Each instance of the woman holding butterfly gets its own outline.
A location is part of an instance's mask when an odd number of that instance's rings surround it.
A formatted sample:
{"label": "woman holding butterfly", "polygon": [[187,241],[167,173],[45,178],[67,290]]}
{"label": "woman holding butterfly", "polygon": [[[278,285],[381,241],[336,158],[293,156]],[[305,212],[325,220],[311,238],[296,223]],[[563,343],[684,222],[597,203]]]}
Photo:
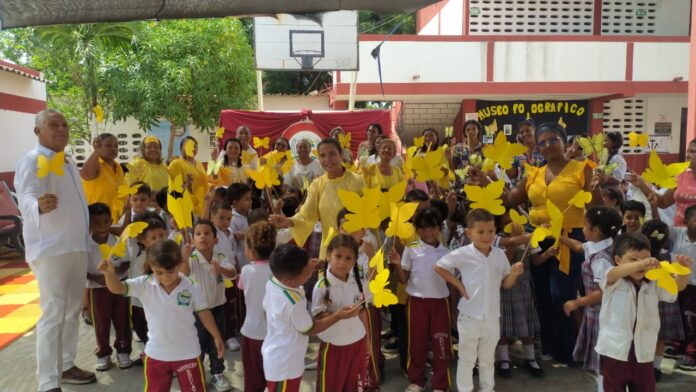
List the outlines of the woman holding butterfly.
{"label": "woman holding butterfly", "polygon": [[127,166],[129,171],[125,175],[126,182],[129,186],[137,182],[142,182],[148,185],[154,193],[155,193],[168,185],[168,170],[162,159],[162,146],[160,140],[154,136],[147,136],[141,144],[141,156],[133,159]]}
{"label": "woman holding butterfly", "polygon": [[[330,132],[330,137],[338,141],[341,139],[346,138],[346,132],[342,127],[338,126],[333,128]],[[349,165],[353,165],[353,158],[352,153],[349,147],[341,148],[341,153],[343,162]]]}
{"label": "woman holding butterfly", "polygon": [[367,139],[359,144],[358,149],[358,159],[362,166],[369,156],[378,154],[376,143],[377,136],[383,135],[383,131],[381,125],[377,123],[373,123],[368,126],[367,131]]}
{"label": "woman holding butterfly", "polygon": [[206,171],[201,162],[195,158],[198,150],[198,144],[195,138],[187,135],[180,144],[181,157],[172,161],[168,168],[171,178],[174,179],[178,176],[180,176],[191,193],[191,197],[194,207],[194,215],[199,217],[203,215],[205,204],[205,197],[208,192],[208,179]]}
{"label": "woman holding butterfly", "polygon": [[461,169],[465,167],[469,164],[470,157],[474,154],[481,154],[482,145],[481,140],[483,132],[483,126],[478,120],[469,120],[464,123],[463,130],[463,139],[462,143],[455,143],[452,160],[453,162],[453,169]]}
{"label": "woman holding butterfly", "polygon": [[224,142],[223,153],[219,156],[215,156],[216,148],[213,152],[212,161],[208,163],[208,174],[210,178],[211,185],[216,186],[228,186],[234,183],[241,183],[247,181],[247,176],[244,171],[241,157],[242,145],[239,139],[235,138],[229,138]]}
{"label": "woman holding butterfly", "polygon": [[[112,134],[108,133],[104,133],[97,136],[92,143],[93,151],[84,163],[80,172],[88,205],[100,202],[112,207],[116,199],[118,187],[126,182],[123,170],[120,165],[116,160],[118,153],[118,139]],[[117,223],[123,210],[112,208],[112,222]]]}

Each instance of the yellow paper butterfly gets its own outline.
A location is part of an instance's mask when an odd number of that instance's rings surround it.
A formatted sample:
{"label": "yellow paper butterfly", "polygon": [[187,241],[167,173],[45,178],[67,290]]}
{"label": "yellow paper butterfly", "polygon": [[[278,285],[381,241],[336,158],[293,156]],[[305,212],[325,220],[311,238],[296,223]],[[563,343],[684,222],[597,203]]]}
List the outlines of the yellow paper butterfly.
{"label": "yellow paper butterfly", "polygon": [[484,172],[489,172],[495,170],[495,167],[496,163],[492,160],[488,158],[485,158],[481,166],[481,170]]}
{"label": "yellow paper butterfly", "polygon": [[262,156],[261,157],[261,161],[265,163],[266,165],[275,166],[285,155],[285,154],[275,150],[274,150]]}
{"label": "yellow paper butterfly", "polygon": [[515,157],[526,152],[528,148],[527,147],[517,143],[510,143],[507,139],[503,132],[499,132],[496,136],[493,144],[484,146],[482,150],[484,156],[496,162],[501,168],[506,170],[511,169]]}
{"label": "yellow paper butterfly", "polygon": [[285,151],[285,156],[286,160],[281,167],[281,173],[283,174],[287,174],[291,169],[294,163],[294,158],[290,150]]}
{"label": "yellow paper butterfly", "polygon": [[208,162],[207,167],[207,172],[208,176],[213,176],[217,175],[219,171],[223,164],[223,162],[221,161],[216,160],[212,160]]}
{"label": "yellow paper butterfly", "polygon": [[514,208],[509,211],[509,215],[512,221],[512,222],[508,223],[504,228],[505,233],[510,233],[512,230],[514,224],[521,226],[527,225],[528,221],[527,217],[518,213]]}
{"label": "yellow paper butterfly", "polygon": [[629,134],[629,147],[633,148],[638,147],[643,147],[641,148],[647,147],[648,142],[649,138],[648,134],[644,133],[638,133],[632,130]]}
{"label": "yellow paper butterfly", "polygon": [[403,180],[389,188],[388,192],[380,192],[379,211],[379,219],[382,220],[389,218],[391,211],[391,204],[394,203],[398,205],[402,200],[405,194],[408,182],[407,180]]}
{"label": "yellow paper butterfly", "polygon": [[389,277],[389,269],[384,269],[377,274],[373,280],[369,282],[369,289],[373,295],[373,303],[376,308],[393,305],[398,303],[398,299],[395,294],[392,293],[391,290],[386,288]]}
{"label": "yellow paper butterfly", "polygon": [[358,172],[357,171],[356,167],[354,165],[344,162],[342,162],[342,165],[345,169],[354,173]]}
{"label": "yellow paper butterfly", "polygon": [[350,213],[346,214],[346,220],[343,225],[343,229],[350,233],[358,231],[362,229],[371,228],[377,228],[380,223],[378,206],[380,189],[377,187],[373,188],[363,188],[363,196],[358,195],[356,192],[347,191],[343,189],[338,189],[338,195],[340,200],[343,205]]}
{"label": "yellow paper butterfly", "polygon": [[579,190],[568,202],[569,205],[573,205],[578,208],[584,208],[584,206],[588,203],[592,201],[592,193],[584,191],[585,190]]}
{"label": "yellow paper butterfly", "polygon": [[676,177],[688,168],[690,164],[689,162],[678,163],[674,163],[667,165],[663,163],[655,150],[652,150],[649,159],[649,167],[643,172],[642,177],[647,181],[663,188],[669,188],[667,189],[675,188],[677,184]]}
{"label": "yellow paper butterfly", "polygon": [[225,278],[223,279],[224,287],[226,288],[230,288],[234,287],[234,284],[232,280]]}
{"label": "yellow paper butterfly", "polygon": [[377,173],[377,167],[376,163],[371,165],[366,165],[361,167],[360,170],[361,174],[365,177],[372,177],[376,175]]}
{"label": "yellow paper butterfly", "polygon": [[129,196],[135,195],[141,186],[143,184],[139,184],[131,186],[130,187],[126,184],[123,184],[118,186],[117,191],[117,198],[119,198],[123,199]]}
{"label": "yellow paper butterfly", "polygon": [[260,138],[255,136],[253,138],[253,144],[255,149],[263,148],[265,149],[269,149],[270,147],[270,141],[269,137]]}
{"label": "yellow paper butterfly", "polygon": [[336,229],[335,229],[332,227],[331,226],[328,230],[326,237],[323,242],[323,246],[328,247],[328,246],[333,239],[334,238],[336,237],[337,233]]}
{"label": "yellow paper butterfly", "polygon": [[195,142],[191,139],[187,139],[184,143],[184,144],[183,148],[185,157],[194,157],[195,146]]}
{"label": "yellow paper butterfly", "polygon": [[390,221],[385,232],[385,236],[395,236],[405,240],[412,238],[415,231],[414,226],[409,221],[415,212],[418,206],[418,203],[405,203],[398,207],[396,203],[392,203],[390,206]]}
{"label": "yellow paper butterfly", "polygon": [[248,177],[252,179],[255,183],[255,185],[258,189],[271,188],[276,185],[280,185],[279,175],[278,174],[274,167],[267,165],[262,165],[259,170],[254,170],[250,168],[245,168],[244,170]]}
{"label": "yellow paper butterfly", "polygon": [[673,275],[686,275],[690,274],[690,269],[678,263],[671,263],[667,261],[660,261],[660,267],[658,268],[652,269],[646,272],[645,277],[650,280],[657,280],[657,286],[662,288],[672,295],[676,295],[678,291],[678,287]]}
{"label": "yellow paper butterfly", "polygon": [[148,222],[138,221],[129,224],[123,231],[120,238],[134,238],[141,234],[148,226]]}
{"label": "yellow paper butterfly", "polygon": [[424,136],[420,136],[422,137],[414,137],[413,141],[414,145],[414,147],[419,148],[421,148],[424,144]]}
{"label": "yellow paper butterfly", "polygon": [[497,119],[496,119],[490,124],[492,125],[483,126],[485,127],[485,131],[487,135],[494,135],[497,131],[498,133],[498,128]]}
{"label": "yellow paper butterfly", "polygon": [[222,139],[224,135],[225,132],[225,128],[223,127],[218,127],[216,130],[216,138],[218,139]]}
{"label": "yellow paper butterfly", "polygon": [[43,178],[52,173],[57,176],[63,176],[64,174],[65,156],[64,152],[58,152],[50,159],[45,156],[46,155],[40,154],[37,159],[37,178]]}
{"label": "yellow paper butterfly", "polygon": [[257,156],[257,154],[246,151],[242,151],[241,156],[241,161],[243,165],[248,165],[252,163]]}
{"label": "yellow paper butterfly", "polygon": [[577,137],[578,145],[582,148],[584,156],[588,157],[594,153],[594,152],[598,153],[604,149],[604,133],[600,133],[590,137]]}
{"label": "yellow paper butterfly", "polygon": [[502,204],[501,196],[505,185],[503,180],[499,180],[489,184],[484,188],[479,186],[467,185],[464,186],[464,191],[468,199],[473,202],[471,205],[471,209],[478,208],[484,209],[495,215],[501,215],[505,213],[505,209]]}
{"label": "yellow paper butterfly", "polygon": [[540,242],[544,240],[549,236],[552,234],[551,233],[549,229],[545,227],[541,226],[537,226],[539,227],[536,227],[532,234],[531,241],[531,246],[536,249],[539,245],[539,241]]}
{"label": "yellow paper butterfly", "polygon": [[550,219],[550,235],[555,238],[554,246],[558,245],[562,230],[563,226],[563,214],[557,206],[548,198],[546,202],[548,214]]}
{"label": "yellow paper butterfly", "polygon": [[193,202],[188,189],[183,187],[183,180],[181,175],[177,175],[173,180],[170,176],[167,198],[167,208],[174,219],[179,229],[189,228],[192,227]]}
{"label": "yellow paper butterfly", "polygon": [[351,141],[352,137],[350,133],[339,133],[338,136],[338,140],[342,148],[345,149],[350,148],[351,144]]}
{"label": "yellow paper butterfly", "polygon": [[429,181],[431,180],[436,181],[442,178],[445,174],[441,169],[445,151],[444,149],[438,149],[434,151],[428,151],[422,156],[416,156],[411,159],[411,167],[416,175],[416,181],[423,182]]}
{"label": "yellow paper butterfly", "polygon": [[483,160],[482,160],[480,155],[476,153],[472,154],[471,154],[469,158],[469,164],[475,166],[479,167],[482,163]]}
{"label": "yellow paper butterfly", "polygon": [[467,177],[470,166],[466,166],[465,168],[455,170],[455,172],[456,176],[463,180]]}
{"label": "yellow paper butterfly", "polygon": [[93,111],[95,115],[95,121],[96,123],[100,123],[104,121],[104,113],[103,109],[100,105],[96,105],[95,107],[94,105]]}
{"label": "yellow paper butterfly", "polygon": [[125,257],[126,249],[126,242],[119,240],[113,247],[106,244],[99,244],[99,249],[103,260],[109,260],[112,256],[121,257]]}
{"label": "yellow paper butterfly", "polygon": [[174,236],[174,240],[177,245],[181,245],[183,239],[183,235],[179,232]]}
{"label": "yellow paper butterfly", "polygon": [[447,138],[451,138],[453,135],[453,127],[451,126],[447,126],[445,129],[445,137]]}
{"label": "yellow paper butterfly", "polygon": [[370,260],[369,265],[370,268],[372,268],[376,269],[376,272],[379,273],[383,270],[384,270],[384,256],[383,249],[381,246],[378,251],[375,254]]}

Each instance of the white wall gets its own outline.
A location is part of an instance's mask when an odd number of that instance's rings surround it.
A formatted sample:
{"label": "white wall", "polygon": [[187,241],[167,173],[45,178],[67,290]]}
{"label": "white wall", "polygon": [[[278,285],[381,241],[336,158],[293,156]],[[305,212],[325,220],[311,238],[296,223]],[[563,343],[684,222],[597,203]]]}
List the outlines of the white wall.
{"label": "white wall", "polygon": [[[450,0],[440,11],[440,35],[462,35],[463,11],[463,0]],[[432,19],[437,19],[437,15],[436,17]]]}
{"label": "white wall", "polygon": [[678,153],[680,145],[681,115],[681,109],[687,106],[687,95],[652,95],[645,97],[647,101],[646,129],[648,134],[653,135],[655,130],[654,128],[655,122],[672,122],[672,129],[669,153]]}
{"label": "white wall", "polygon": [[4,71],[0,71],[0,91],[4,93],[45,101],[46,99],[46,92],[45,83],[9,72]]}
{"label": "white wall", "polygon": [[651,43],[643,42],[634,44],[633,80],[638,81],[670,81],[677,77],[681,77],[685,80],[688,80],[689,68],[689,43]]}
{"label": "white wall", "polygon": [[30,113],[26,113],[4,110],[0,110],[0,135],[3,141],[0,145],[0,172],[13,172],[19,158],[29,151],[34,148],[37,142],[37,137],[33,132],[35,115]]}

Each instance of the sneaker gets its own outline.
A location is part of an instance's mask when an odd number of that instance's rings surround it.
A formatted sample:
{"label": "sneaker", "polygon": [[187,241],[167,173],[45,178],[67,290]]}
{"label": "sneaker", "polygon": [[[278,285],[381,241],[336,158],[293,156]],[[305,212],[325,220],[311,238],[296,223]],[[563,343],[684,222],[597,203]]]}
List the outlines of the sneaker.
{"label": "sneaker", "polygon": [[95,367],[97,371],[107,371],[105,370],[111,369],[110,368],[112,364],[111,357],[109,356],[105,356],[103,357],[99,357],[97,358],[97,362]]}
{"label": "sneaker", "polygon": [[61,382],[68,384],[86,384],[91,383],[96,381],[96,377],[94,373],[86,371],[80,369],[76,366],[73,367],[63,372],[61,376]]}
{"label": "sneaker", "polygon": [[416,384],[411,384],[403,391],[406,392],[422,392],[423,390],[423,388]]}
{"label": "sneaker", "polygon": [[397,339],[392,339],[391,341],[384,345],[383,344],[382,351],[385,353],[393,353],[398,352],[399,348]]}
{"label": "sneaker", "polygon": [[660,382],[662,374],[662,373],[661,369],[655,368],[653,368],[654,372],[655,383]]}
{"label": "sneaker", "polygon": [[143,351],[135,361],[133,361],[133,365],[140,367],[144,366],[144,357],[145,355]]}
{"label": "sneaker", "polygon": [[381,331],[380,336],[381,334],[381,339],[388,340],[394,337],[394,331],[391,328]]}
{"label": "sneaker", "polygon": [[507,379],[511,378],[511,366],[512,368],[511,362],[506,360],[503,360],[498,363],[497,369],[496,369],[499,376],[503,378]]}
{"label": "sneaker", "polygon": [[545,371],[540,366],[536,360],[527,360],[525,363],[525,368],[532,377],[537,378],[543,378],[545,375]]}
{"label": "sneaker", "polygon": [[224,375],[224,374],[221,373],[219,374],[212,375],[212,383],[216,390],[220,392],[223,392],[228,391],[232,389],[231,385]]}
{"label": "sneaker", "polygon": [[316,370],[317,368],[317,363],[316,361],[312,361],[305,364],[305,370]]}
{"label": "sneaker", "polygon": [[663,354],[664,358],[677,359],[681,359],[685,356],[685,351],[677,347],[667,346],[669,347],[665,347]]}
{"label": "sneaker", "polygon": [[229,350],[233,351],[237,351],[240,350],[240,345],[236,338],[232,337],[233,338],[229,338],[226,342],[226,344]]}
{"label": "sneaker", "polygon": [[696,371],[696,358],[687,355],[683,358],[678,361],[676,367],[682,370],[687,371]]}
{"label": "sneaker", "polygon": [[88,308],[83,308],[82,312],[82,316],[84,323],[91,326],[92,325],[93,325],[92,317],[90,312],[89,312]]}
{"label": "sneaker", "polygon": [[553,356],[550,354],[540,354],[538,358],[543,361],[549,361],[553,360]]}
{"label": "sneaker", "polygon": [[133,361],[131,359],[129,354],[125,353],[118,353],[117,355],[117,359],[118,367],[121,369],[125,369],[129,368],[133,365]]}

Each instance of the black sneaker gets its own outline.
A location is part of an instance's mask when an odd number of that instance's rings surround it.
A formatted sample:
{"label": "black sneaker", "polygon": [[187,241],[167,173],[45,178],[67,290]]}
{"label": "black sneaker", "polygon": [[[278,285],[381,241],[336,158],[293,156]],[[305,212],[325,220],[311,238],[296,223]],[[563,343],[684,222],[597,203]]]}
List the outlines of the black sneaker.
{"label": "black sneaker", "polygon": [[[497,372],[500,377],[507,379],[511,378],[511,368],[512,366],[510,361],[500,361],[497,366]],[[503,367],[504,364],[507,364],[507,367]],[[477,368],[474,369],[477,370]]]}
{"label": "black sneaker", "polygon": [[[540,366],[536,360],[529,360],[525,361],[525,368],[532,377],[537,378],[543,378],[545,375],[545,371]],[[537,366],[532,366],[532,362],[537,364]]]}
{"label": "black sneaker", "polygon": [[687,355],[686,356],[678,361],[676,366],[680,369],[686,371],[696,371],[696,358],[695,358],[691,356]]}
{"label": "black sneaker", "polygon": [[661,369],[655,368],[653,368],[654,372],[654,378],[656,383],[659,382],[660,382],[662,374]]}
{"label": "black sneaker", "polygon": [[686,352],[682,349],[677,347],[667,346],[669,347],[665,347],[663,354],[664,358],[677,359],[681,359],[684,357],[685,353]]}
{"label": "black sneaker", "polygon": [[391,338],[395,336],[394,331],[391,329],[386,329],[388,330],[381,331],[380,335],[382,340],[390,340]]}
{"label": "black sneaker", "polygon": [[394,339],[389,342],[384,345],[383,344],[382,351],[385,353],[393,353],[398,352],[399,349],[398,340]]}

